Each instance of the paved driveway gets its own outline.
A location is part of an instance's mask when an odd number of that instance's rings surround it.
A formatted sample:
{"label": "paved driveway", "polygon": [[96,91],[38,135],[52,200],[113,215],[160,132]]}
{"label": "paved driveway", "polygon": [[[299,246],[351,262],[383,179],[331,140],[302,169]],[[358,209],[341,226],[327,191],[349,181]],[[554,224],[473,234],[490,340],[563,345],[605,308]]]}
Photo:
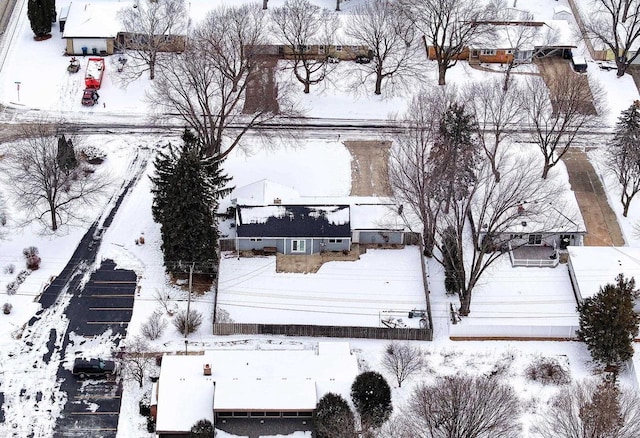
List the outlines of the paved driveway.
{"label": "paved driveway", "polygon": [[574,191],[588,232],[584,240],[584,246],[621,246],[625,243],[615,214],[611,208],[597,173],[589,161],[586,153],[581,150],[572,148],[563,157],[569,176],[569,181]]}

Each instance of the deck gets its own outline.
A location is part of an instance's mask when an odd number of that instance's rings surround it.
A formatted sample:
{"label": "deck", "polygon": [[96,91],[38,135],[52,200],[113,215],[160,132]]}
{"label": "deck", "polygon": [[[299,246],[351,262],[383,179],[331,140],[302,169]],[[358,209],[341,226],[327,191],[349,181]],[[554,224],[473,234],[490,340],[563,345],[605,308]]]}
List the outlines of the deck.
{"label": "deck", "polygon": [[558,265],[559,261],[557,250],[552,247],[540,246],[522,246],[512,249],[510,244],[509,252],[511,263],[513,267],[554,267]]}

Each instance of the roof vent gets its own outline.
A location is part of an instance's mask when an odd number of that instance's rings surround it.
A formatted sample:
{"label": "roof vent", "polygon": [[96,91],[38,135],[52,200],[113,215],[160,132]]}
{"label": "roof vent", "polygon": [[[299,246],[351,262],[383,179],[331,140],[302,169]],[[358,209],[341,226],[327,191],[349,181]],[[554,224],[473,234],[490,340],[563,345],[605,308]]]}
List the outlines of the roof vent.
{"label": "roof vent", "polygon": [[275,198],[273,202],[276,205],[281,205],[282,201],[281,198]]}
{"label": "roof vent", "polygon": [[203,374],[206,376],[211,376],[211,368],[210,364],[205,364],[203,368]]}

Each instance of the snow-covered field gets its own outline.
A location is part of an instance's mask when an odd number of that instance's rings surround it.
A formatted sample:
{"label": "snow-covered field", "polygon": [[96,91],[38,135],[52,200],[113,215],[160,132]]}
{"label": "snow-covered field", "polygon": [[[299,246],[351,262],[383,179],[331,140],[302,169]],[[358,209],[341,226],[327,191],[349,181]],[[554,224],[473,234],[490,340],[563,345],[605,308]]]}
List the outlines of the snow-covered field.
{"label": "snow-covered field", "polygon": [[[324,304],[314,303],[314,322],[378,324],[379,312],[402,304],[402,309],[420,307],[423,293],[416,286],[420,268],[413,254],[408,265],[387,264],[385,251],[374,251],[355,262],[330,262],[318,274],[276,275],[270,258],[245,260],[224,259],[222,269],[220,302],[236,321],[252,321],[260,317],[290,323],[309,318],[309,311],[283,314],[267,308],[281,302],[274,300],[301,294],[301,288]],[[55,25],[51,40],[34,43],[26,16],[26,1],[19,0],[20,19],[11,23],[17,30],[0,73],[0,103],[11,108],[1,116],[16,121],[47,116],[55,119],[108,123],[127,119],[143,122],[150,110],[143,97],[150,84],[145,77],[123,88],[110,62],[100,97],[103,104],[90,108],[80,106],[83,74],[70,75],[66,70],[68,58],[63,56],[64,44]],[[21,216],[9,203],[9,224],[0,228],[0,293],[23,267],[22,248],[38,246],[43,261],[40,269],[30,274],[15,295],[1,299],[14,305],[11,315],[0,315],[0,392],[37,384],[47,391],[56,392],[55,365],[32,367],[43,355],[46,339],[36,349],[26,348],[23,341],[14,337],[40,306],[33,301],[49,280],[63,269],[85,231],[87,224],[72,224],[51,235],[38,225],[18,226]],[[588,351],[578,342],[455,342],[449,341],[449,298],[443,293],[441,268],[431,262],[429,276],[435,328],[434,342],[417,344],[426,352],[428,368],[420,379],[463,372],[486,374],[503,364],[503,379],[514,386],[526,409],[523,419],[523,435],[528,436],[529,426],[555,389],[524,380],[523,369],[539,355],[559,358],[570,370],[574,380],[592,376]],[[233,153],[225,164],[236,188],[266,178],[296,189],[307,196],[348,196],[350,186],[350,155],[338,141],[313,140],[274,145],[267,149],[249,140],[243,149]],[[186,307],[186,293],[170,284],[164,274],[159,227],[151,218],[150,180],[144,175],[125,201],[103,239],[98,259],[113,258],[121,268],[134,269],[139,277],[140,292],[136,300],[128,335],[135,335],[151,313],[160,307],[155,297],[158,292],[170,294],[177,309]],[[476,290],[468,324],[480,324],[489,319],[508,326],[510,319],[540,321],[561,319],[575,322],[575,304],[563,264],[557,268],[513,269],[506,262],[495,265]],[[340,80],[350,63],[341,63],[326,87],[313,87],[310,95],[297,94],[297,98],[309,117],[380,119],[403,111],[412,92],[392,98],[350,93]],[[0,424],[0,436],[48,436],[65,399],[47,397],[41,401],[16,398],[5,404],[7,422]],[[213,291],[198,296],[191,304],[206,316],[201,328],[189,338],[190,350],[218,348],[306,348],[318,341],[309,338],[215,337],[210,334]],[[114,180],[113,194],[124,179],[135,152],[178,139],[131,135],[92,136],[84,140],[105,150],[108,158],[100,168]],[[605,89],[609,111],[606,122],[610,127],[621,111],[639,96],[630,76],[618,80],[613,72],[601,71],[589,64],[590,80],[599,82]],[[147,436],[144,418],[138,414],[138,401],[151,390],[148,380],[142,390],[133,382],[125,382],[118,433],[122,438]],[[640,204],[634,202],[628,219],[622,219],[615,184],[607,179],[606,189],[630,246],[640,243],[633,227],[640,216]],[[385,342],[351,339],[352,347],[367,368],[379,370]],[[484,73],[461,62],[446,75],[450,83],[460,85],[500,73]],[[185,344],[171,324],[161,338],[151,344],[155,351],[179,351]],[[86,353],[103,354],[110,349],[109,336],[102,336],[82,346]],[[341,295],[335,280],[340,275],[342,286],[346,274],[357,291],[349,290],[351,302],[326,294],[326,289]],[[400,407],[419,378],[393,391],[394,406]],[[216,4],[232,4],[228,1],[191,1],[191,12],[194,17]],[[93,220],[99,217],[111,200],[107,198],[85,214]],[[51,328],[66,329],[65,316],[58,313],[50,315]],[[549,12],[560,0],[535,3],[540,14]],[[434,85],[436,75],[432,65],[426,66],[424,78],[427,85]],[[627,386],[636,386],[635,374],[624,373],[621,380]],[[68,367],[76,346],[59,359]],[[342,9],[347,11],[362,0],[345,1]],[[0,186],[0,193],[10,201],[8,185]],[[332,8],[334,0],[321,0],[313,2]],[[340,313],[326,312],[330,300]],[[135,245],[135,240],[143,235],[146,245]],[[16,268],[13,274],[3,269],[12,263]],[[270,8],[283,1],[270,0]],[[345,263],[349,263],[348,274],[344,273]],[[597,162],[598,151],[591,154]]]}

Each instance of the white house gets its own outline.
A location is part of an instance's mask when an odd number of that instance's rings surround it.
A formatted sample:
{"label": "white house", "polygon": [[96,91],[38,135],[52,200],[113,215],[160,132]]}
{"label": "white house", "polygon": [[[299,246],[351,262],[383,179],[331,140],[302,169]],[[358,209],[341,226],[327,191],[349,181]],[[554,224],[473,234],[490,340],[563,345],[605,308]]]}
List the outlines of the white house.
{"label": "white house", "polygon": [[92,2],[72,1],[64,12],[66,16],[62,38],[66,40],[66,55],[101,54],[114,54],[116,36],[121,29],[121,25],[118,16],[119,11],[133,3],[127,2],[110,2],[96,1]]}
{"label": "white house", "polygon": [[311,417],[319,399],[328,392],[337,393],[348,399],[351,385],[359,372],[357,358],[351,353],[349,344],[344,342],[319,342],[314,350],[211,350],[199,355],[164,355],[158,381],[155,386],[156,404],[156,432],[159,437],[175,436],[187,433],[198,420],[206,419],[220,427],[221,423],[231,422],[235,419],[246,419],[255,418],[267,421],[274,418],[301,419],[300,425]]}

